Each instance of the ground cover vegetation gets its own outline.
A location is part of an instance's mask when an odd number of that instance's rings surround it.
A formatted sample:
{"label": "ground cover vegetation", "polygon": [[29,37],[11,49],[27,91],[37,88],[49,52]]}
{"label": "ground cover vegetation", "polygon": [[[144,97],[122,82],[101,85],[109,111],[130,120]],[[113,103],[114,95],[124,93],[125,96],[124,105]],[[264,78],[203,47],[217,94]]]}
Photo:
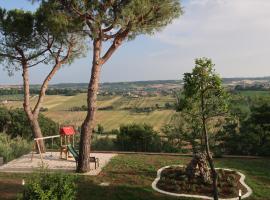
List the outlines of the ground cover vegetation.
{"label": "ground cover vegetation", "polygon": [[23,137],[18,136],[14,138],[11,137],[11,136],[4,133],[0,133],[0,157],[2,157],[4,162],[4,163],[8,162],[25,154],[30,152],[30,151],[32,147],[31,143],[25,139],[21,138]]}
{"label": "ground cover vegetation", "polygon": [[45,169],[41,169],[40,171],[35,173],[31,176],[25,180],[26,182],[23,193],[19,195],[18,199],[21,200],[74,200],[76,199],[77,191],[75,180],[76,180],[76,176],[72,176],[64,173],[50,173]]}

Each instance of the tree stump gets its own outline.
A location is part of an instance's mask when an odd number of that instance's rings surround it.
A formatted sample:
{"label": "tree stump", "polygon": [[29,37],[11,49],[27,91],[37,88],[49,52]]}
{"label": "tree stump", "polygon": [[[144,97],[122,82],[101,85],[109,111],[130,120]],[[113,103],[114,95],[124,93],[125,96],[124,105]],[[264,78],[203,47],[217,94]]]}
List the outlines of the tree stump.
{"label": "tree stump", "polygon": [[206,154],[202,153],[197,153],[199,154],[194,154],[193,158],[186,168],[186,174],[189,180],[192,180],[196,178],[200,178],[204,183],[211,183],[211,178],[210,171],[207,164]]}

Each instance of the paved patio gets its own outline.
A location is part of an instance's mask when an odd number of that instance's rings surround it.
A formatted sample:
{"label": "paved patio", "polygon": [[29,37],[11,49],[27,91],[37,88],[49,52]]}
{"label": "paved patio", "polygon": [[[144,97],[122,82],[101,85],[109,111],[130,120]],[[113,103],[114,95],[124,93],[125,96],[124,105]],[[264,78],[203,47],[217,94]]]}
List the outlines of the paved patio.
{"label": "paved patio", "polygon": [[[39,169],[42,165],[41,159],[39,154],[33,154],[33,159],[31,162],[31,158],[32,154],[30,153],[26,155],[25,155],[6,164],[0,167],[0,172],[26,173],[30,173],[34,171]],[[58,152],[48,152],[44,154],[43,155],[43,163],[45,167],[52,171],[63,171],[72,173],[75,172],[76,164],[74,158],[68,158],[68,160],[62,159],[60,159],[60,153]],[[86,175],[93,175],[93,176],[97,175],[101,172],[102,168],[104,168],[113,157],[117,155],[118,154],[93,153],[89,156],[93,156],[99,158],[99,166],[96,170],[95,167],[95,163],[90,163],[91,171],[85,174]]]}

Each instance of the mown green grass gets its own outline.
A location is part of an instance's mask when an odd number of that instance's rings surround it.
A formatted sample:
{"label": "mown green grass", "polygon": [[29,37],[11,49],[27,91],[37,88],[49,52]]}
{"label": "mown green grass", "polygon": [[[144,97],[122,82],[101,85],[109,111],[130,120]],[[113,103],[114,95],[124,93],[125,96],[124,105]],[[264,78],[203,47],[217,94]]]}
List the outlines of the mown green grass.
{"label": "mown green grass", "polygon": [[[152,190],[151,185],[156,176],[156,171],[163,166],[175,164],[185,164],[189,162],[190,157],[146,155],[119,155],[111,160],[111,161],[98,176],[94,177],[90,176],[80,176],[78,184],[78,200],[85,200],[148,200],[152,199],[159,200],[173,200],[177,199],[181,200],[185,200],[188,198],[175,198],[160,194]],[[254,193],[248,200],[270,200],[270,159],[265,158],[259,159],[239,159],[223,158],[221,159],[216,159],[217,167],[232,168],[242,172],[246,175],[247,179],[246,181],[254,191]],[[22,186],[19,185],[21,179],[27,175],[23,174],[19,175],[13,174],[0,174],[0,197],[4,198],[3,194],[8,195],[10,200],[17,194],[22,191]],[[111,185],[107,187],[99,186],[99,183],[107,182]]]}

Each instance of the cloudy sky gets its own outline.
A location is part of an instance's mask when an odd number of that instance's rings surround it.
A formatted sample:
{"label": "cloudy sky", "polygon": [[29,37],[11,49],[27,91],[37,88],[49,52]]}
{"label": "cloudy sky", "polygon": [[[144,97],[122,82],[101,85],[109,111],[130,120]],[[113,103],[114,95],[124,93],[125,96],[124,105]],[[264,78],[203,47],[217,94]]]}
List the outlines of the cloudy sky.
{"label": "cloudy sky", "polygon": [[[182,78],[182,74],[191,70],[194,65],[194,59],[198,57],[210,57],[216,65],[216,71],[224,77],[243,77],[266,76],[270,76],[270,66],[269,62],[270,52],[270,0],[182,0],[182,5],[184,8],[184,15],[175,21],[161,32],[153,36],[140,36],[135,40],[124,44],[109,61],[103,68],[101,82],[131,81],[140,80],[154,80],[177,79]],[[88,57],[78,60],[70,66],[66,66],[59,71],[52,81],[53,83],[66,82],[88,82],[90,76],[91,58],[91,51],[88,51]],[[0,6],[8,9],[15,8],[20,8],[34,10],[37,5],[32,5],[23,0],[0,0]],[[21,72],[18,72],[10,78],[0,65],[0,84],[21,84]],[[49,66],[41,66],[31,70],[31,83],[39,83],[47,72]]]}

